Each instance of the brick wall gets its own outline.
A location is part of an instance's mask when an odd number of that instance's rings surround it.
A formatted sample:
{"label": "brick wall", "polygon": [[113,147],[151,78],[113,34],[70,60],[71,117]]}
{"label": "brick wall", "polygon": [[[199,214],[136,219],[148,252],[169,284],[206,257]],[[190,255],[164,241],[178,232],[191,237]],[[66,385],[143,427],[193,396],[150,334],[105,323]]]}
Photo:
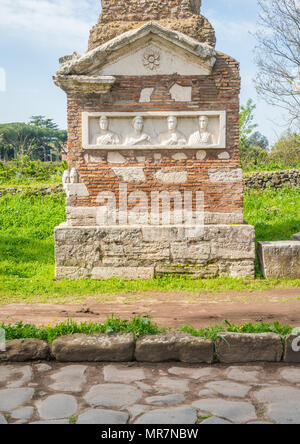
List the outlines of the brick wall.
{"label": "brick wall", "polygon": [[[209,212],[227,213],[234,212],[241,213],[243,206],[243,182],[222,182],[214,183],[210,181],[209,170],[216,168],[225,168],[234,169],[238,168],[239,116],[239,94],[240,88],[239,65],[235,60],[223,54],[218,53],[216,65],[211,76],[189,76],[171,78],[167,76],[127,77],[118,75],[117,80],[110,93],[103,95],[83,95],[73,94],[68,95],[68,123],[69,127],[68,156],[69,168],[75,167],[79,173],[81,181],[87,186],[90,196],[86,198],[79,198],[71,204],[78,207],[92,207],[97,206],[96,199],[100,191],[113,191],[118,198],[120,180],[112,171],[111,167],[143,167],[146,178],[146,182],[135,184],[128,184],[128,193],[138,190],[144,191],[150,196],[150,191],[203,191],[205,195],[205,209]],[[107,163],[107,151],[92,151],[93,158],[97,157],[97,162],[89,161],[87,156],[88,152],[82,149],[82,112],[141,112],[150,110],[155,111],[170,111],[227,110],[227,151],[230,155],[230,160],[218,160],[219,150],[207,150],[207,156],[204,162],[196,159],[197,150],[162,150],[160,146],[154,150],[143,151],[125,150],[121,152],[127,161],[120,165]],[[188,178],[187,183],[162,185],[155,180],[154,175],[159,169],[166,172],[175,171],[187,171]],[[175,102],[171,100],[168,91],[175,79],[181,86],[192,86],[192,102]],[[152,86],[156,91],[155,100],[150,103],[138,103],[141,90]],[[176,152],[185,152],[187,160],[174,161],[172,157]],[[136,156],[145,156],[145,162],[138,161]]]}

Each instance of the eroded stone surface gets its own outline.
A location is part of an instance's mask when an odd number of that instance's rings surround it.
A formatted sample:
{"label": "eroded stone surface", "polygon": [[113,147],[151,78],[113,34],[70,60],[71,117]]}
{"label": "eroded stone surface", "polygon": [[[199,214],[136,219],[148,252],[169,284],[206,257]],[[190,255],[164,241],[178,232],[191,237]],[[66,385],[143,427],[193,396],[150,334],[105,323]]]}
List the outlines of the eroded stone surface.
{"label": "eroded stone surface", "polygon": [[142,392],[138,389],[129,385],[117,384],[102,384],[92,387],[84,398],[91,406],[95,407],[99,406],[108,407],[119,407],[119,408],[136,403],[142,398]]}
{"label": "eroded stone surface", "polygon": [[[49,424],[57,424],[82,423],[109,424],[144,423],[177,424],[198,422],[202,424],[251,423],[263,423],[298,424],[300,416],[300,388],[298,380],[299,368],[297,364],[289,365],[282,363],[262,363],[258,365],[221,365],[197,367],[171,363],[161,364],[112,364],[92,363],[73,367],[86,370],[84,374],[86,380],[82,387],[82,391],[69,394],[59,391],[54,395],[49,385],[52,375],[67,375],[72,365],[53,362],[49,371],[38,372],[35,364],[27,365],[13,364],[0,366],[2,376],[5,380],[6,387],[0,390],[0,424]],[[19,388],[7,388],[9,384],[19,381],[23,374],[20,370],[27,366],[33,371],[32,380],[29,384],[34,385],[35,389],[27,387]],[[116,369],[112,374],[117,383],[105,383],[104,375],[109,373],[110,368]],[[137,378],[145,377],[145,379],[133,380]],[[124,382],[127,375],[129,380]]]}
{"label": "eroded stone surface", "polygon": [[161,406],[168,405],[169,405],[181,403],[183,402],[185,398],[183,395],[179,394],[173,394],[171,395],[159,396],[155,396],[147,398],[146,397],[146,401],[148,404],[159,405],[163,405]]}
{"label": "eroded stone surface", "polygon": [[132,382],[144,380],[146,377],[145,373],[143,369],[121,369],[111,365],[104,367],[104,376],[105,382],[132,383]]}
{"label": "eroded stone surface", "polygon": [[7,423],[6,419],[5,418],[1,413],[0,416],[0,425],[6,425]]}
{"label": "eroded stone surface", "polygon": [[169,424],[167,425],[176,424],[195,424],[197,420],[197,414],[196,409],[188,406],[173,408],[156,410],[146,413],[138,418],[138,420],[134,423],[139,424]]}
{"label": "eroded stone surface", "polygon": [[246,402],[239,402],[229,401],[218,398],[216,399],[205,399],[194,402],[192,405],[196,408],[202,413],[209,413],[215,416],[221,417],[235,423],[245,423],[254,419],[256,419],[256,415],[254,406],[250,403]]}
{"label": "eroded stone surface", "polygon": [[46,419],[62,419],[70,417],[76,414],[78,406],[76,400],[73,396],[69,395],[61,394],[57,394],[59,395],[54,395],[50,396],[44,400],[37,403],[37,407],[41,418]]}
{"label": "eroded stone surface", "polygon": [[29,419],[33,416],[34,410],[34,408],[32,407],[23,407],[16,410],[14,410],[11,416],[15,419],[25,419],[23,420]]}
{"label": "eroded stone surface", "polygon": [[245,367],[241,367],[235,366],[236,367],[231,367],[229,368],[227,373],[227,377],[234,380],[243,382],[247,380],[247,383],[253,382],[254,383],[258,381],[262,371],[263,371],[262,368],[256,367],[249,368]]}
{"label": "eroded stone surface", "polygon": [[218,369],[212,367],[208,367],[199,369],[193,368],[176,367],[172,367],[169,369],[169,373],[176,376],[181,376],[191,378],[191,379],[204,380],[216,377],[221,373]]}
{"label": "eroded stone surface", "polygon": [[12,389],[0,390],[0,411],[4,412],[8,412],[17,408],[18,407],[23,405],[29,401],[33,397],[34,393],[34,388],[15,388],[17,389]]}
{"label": "eroded stone surface", "polygon": [[27,366],[20,366],[16,367],[12,366],[4,366],[0,367],[0,386],[3,385],[9,388],[18,388],[23,386],[29,383],[32,379],[33,374],[32,370],[30,366],[26,365]]}
{"label": "eroded stone surface", "polygon": [[251,389],[251,386],[248,386],[232,382],[226,381],[217,381],[206,384],[207,389],[212,389],[212,390],[224,396],[228,396],[235,397],[244,398],[248,393]]}
{"label": "eroded stone surface", "polygon": [[49,386],[52,390],[66,392],[81,392],[86,381],[85,373],[87,368],[88,367],[79,365],[71,365],[73,366],[68,366],[55,373],[51,375],[51,379],[52,379],[56,382]]}
{"label": "eroded stone surface", "polygon": [[216,425],[223,425],[232,424],[232,423],[221,418],[219,418],[215,416],[208,418],[204,420],[201,424]]}
{"label": "eroded stone surface", "polygon": [[285,369],[282,369],[280,373],[283,378],[289,382],[294,383],[300,383],[300,368],[289,368]]}
{"label": "eroded stone surface", "polygon": [[126,424],[129,418],[129,416],[127,413],[101,409],[96,409],[92,410],[89,410],[78,416],[77,424],[104,424],[109,425],[122,424]]}
{"label": "eroded stone surface", "polygon": [[171,391],[179,392],[183,393],[189,391],[189,381],[186,379],[177,379],[165,377],[162,377],[157,380],[156,385],[158,388],[167,389]]}

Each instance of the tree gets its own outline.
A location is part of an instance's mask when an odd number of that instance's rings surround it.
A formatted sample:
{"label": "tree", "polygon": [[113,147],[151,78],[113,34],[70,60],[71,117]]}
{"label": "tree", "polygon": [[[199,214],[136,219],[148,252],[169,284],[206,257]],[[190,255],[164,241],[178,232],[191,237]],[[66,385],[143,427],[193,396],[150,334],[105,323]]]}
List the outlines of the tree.
{"label": "tree", "polygon": [[240,152],[243,153],[247,148],[247,142],[250,135],[257,126],[257,124],[253,123],[254,119],[254,112],[256,108],[256,106],[251,98],[247,102],[246,106],[241,105],[240,118]]}
{"label": "tree", "polygon": [[258,4],[260,9],[259,20],[260,30],[255,34],[258,43],[257,48],[257,62],[259,70],[255,82],[258,94],[270,104],[282,108],[288,112],[290,125],[300,121],[300,14],[300,0],[258,0]]}
{"label": "tree", "polygon": [[0,125],[0,142],[2,147],[5,152],[12,150],[14,158],[20,157],[24,157],[26,155],[31,156],[34,151],[36,146],[37,136],[37,131],[35,127],[23,123],[15,122],[17,123],[3,124]]}
{"label": "tree", "polygon": [[30,159],[40,159],[44,161],[53,160],[60,160],[62,148],[65,144],[67,139],[67,132],[63,130],[59,130],[57,125],[53,121],[52,119],[47,119],[43,116],[34,116],[28,124],[19,122],[0,125],[0,149],[5,161],[12,157],[17,158],[17,157],[22,158],[27,155]]}
{"label": "tree", "polygon": [[270,156],[270,161],[284,167],[284,168],[288,167],[289,168],[296,167],[300,165],[300,135],[296,133],[291,133],[293,132],[289,131],[281,137],[275,144],[272,148]]}
{"label": "tree", "polygon": [[247,102],[246,106],[241,106],[240,117],[240,143],[239,147],[240,151],[240,157],[241,163],[244,168],[251,168],[266,160],[268,156],[267,148],[269,144],[268,139],[259,132],[252,132],[257,128],[257,124],[254,123],[254,113],[256,106],[251,98]]}
{"label": "tree", "polygon": [[29,124],[35,127],[38,134],[36,150],[40,152],[40,157],[43,157],[44,161],[50,160],[54,160],[53,157],[55,157],[55,160],[59,160],[61,156],[62,149],[67,139],[67,132],[64,130],[59,130],[57,125],[52,119],[48,119],[44,116],[32,116]]}

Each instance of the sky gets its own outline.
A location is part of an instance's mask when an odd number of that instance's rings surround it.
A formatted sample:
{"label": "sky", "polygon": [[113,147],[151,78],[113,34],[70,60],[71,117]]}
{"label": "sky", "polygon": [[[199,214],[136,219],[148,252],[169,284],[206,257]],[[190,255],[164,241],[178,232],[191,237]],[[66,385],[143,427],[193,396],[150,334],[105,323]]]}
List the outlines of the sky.
{"label": "sky", "polygon": [[[19,121],[29,122],[31,115],[44,115],[55,120],[62,129],[66,128],[66,97],[64,92],[54,85],[52,78],[59,66],[57,59],[74,51],[81,53],[86,52],[90,28],[97,22],[100,11],[100,0],[0,0],[0,123]],[[257,28],[258,11],[256,0],[202,0],[202,14],[208,18],[216,30],[217,42],[216,49],[232,56],[240,62],[242,82],[241,103],[245,104],[250,97],[257,105],[255,118],[259,131],[267,137],[272,145],[285,129],[282,111],[268,105],[257,96],[253,83],[257,71],[254,52],[255,42],[253,34]]]}

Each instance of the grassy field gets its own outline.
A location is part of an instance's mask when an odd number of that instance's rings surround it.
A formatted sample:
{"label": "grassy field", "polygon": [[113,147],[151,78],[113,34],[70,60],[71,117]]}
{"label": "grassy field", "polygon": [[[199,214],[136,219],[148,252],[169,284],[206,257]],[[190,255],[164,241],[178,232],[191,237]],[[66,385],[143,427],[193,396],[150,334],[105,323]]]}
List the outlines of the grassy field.
{"label": "grassy field", "polygon": [[[226,277],[193,280],[186,278],[165,278],[154,280],[129,282],[115,279],[102,282],[89,280],[73,281],[65,280],[58,282],[54,282],[54,246],[53,233],[54,227],[65,220],[64,196],[60,195],[42,196],[37,197],[25,195],[15,196],[7,195],[0,199],[0,304],[19,302],[52,302],[56,303],[71,302],[82,302],[86,296],[97,296],[97,300],[107,300],[109,295],[121,293],[134,293],[152,290],[168,291],[185,290],[193,292],[213,292],[231,290],[249,291],[283,287],[295,287],[300,288],[300,280],[283,279],[279,280],[262,280],[258,271],[256,279],[238,279]],[[247,193],[245,197],[245,218],[256,227],[257,240],[281,240],[290,239],[291,235],[300,231],[300,189],[283,189],[279,191],[252,191]]]}

